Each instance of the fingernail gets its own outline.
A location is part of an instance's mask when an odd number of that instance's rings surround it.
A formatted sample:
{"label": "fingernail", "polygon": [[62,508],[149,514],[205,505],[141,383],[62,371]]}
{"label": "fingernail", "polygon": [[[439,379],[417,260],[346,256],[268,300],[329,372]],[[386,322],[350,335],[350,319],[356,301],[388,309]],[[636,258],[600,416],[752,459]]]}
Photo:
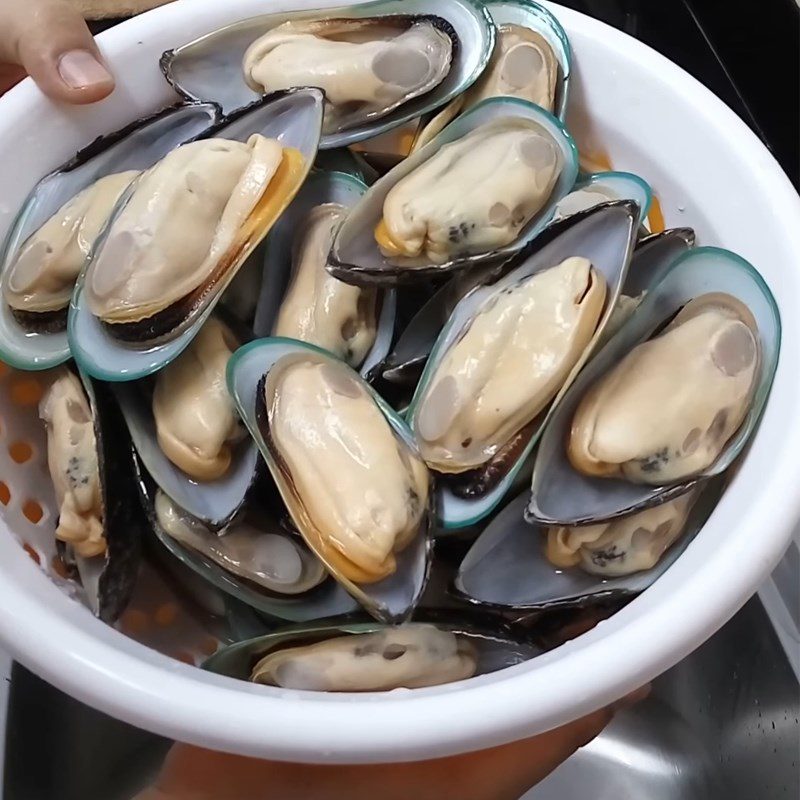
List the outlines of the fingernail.
{"label": "fingernail", "polygon": [[74,50],[68,52],[61,57],[58,63],[58,70],[61,78],[67,86],[73,89],[80,89],[111,81],[111,76],[107,69],[98,61],[96,57],[86,50]]}

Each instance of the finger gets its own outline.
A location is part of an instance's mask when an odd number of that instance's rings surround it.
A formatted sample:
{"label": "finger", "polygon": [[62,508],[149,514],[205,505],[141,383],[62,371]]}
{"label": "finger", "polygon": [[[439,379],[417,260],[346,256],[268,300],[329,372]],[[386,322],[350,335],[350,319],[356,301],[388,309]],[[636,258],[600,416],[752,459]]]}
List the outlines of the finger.
{"label": "finger", "polygon": [[21,65],[48,96],[64,102],[81,104],[94,102],[107,96],[114,89],[114,81],[82,17],[63,0],[4,0],[0,7],[0,61]]}

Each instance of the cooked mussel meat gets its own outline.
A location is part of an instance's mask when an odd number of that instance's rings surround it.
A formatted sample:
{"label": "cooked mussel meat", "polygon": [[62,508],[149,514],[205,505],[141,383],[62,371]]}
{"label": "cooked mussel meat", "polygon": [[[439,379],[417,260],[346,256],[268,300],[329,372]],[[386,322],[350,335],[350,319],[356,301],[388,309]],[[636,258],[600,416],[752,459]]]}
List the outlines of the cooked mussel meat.
{"label": "cooked mussel meat", "polygon": [[609,577],[622,576],[654,567],[666,551],[683,533],[688,517],[699,493],[695,489],[675,499],[626,517],[588,526],[550,528],[547,533],[546,556],[555,566],[563,568],[578,566],[592,574]]}
{"label": "cooked mussel meat", "polygon": [[487,98],[502,96],[518,97],[534,103],[551,112],[554,108],[558,69],[558,62],[551,46],[540,33],[524,26],[509,23],[500,25],[492,60],[481,77],[466,94],[462,111]]}
{"label": "cooked mussel meat", "polygon": [[379,405],[355,373],[340,362],[310,352],[306,354],[289,354],[278,359],[261,382],[259,422],[264,436],[294,496],[285,499],[299,529],[333,569],[356,584],[377,582],[396,572],[395,554],[408,546],[423,529],[428,511],[429,475],[422,458],[391,427]]}
{"label": "cooked mussel meat", "polygon": [[660,334],[634,348],[611,371],[595,383],[580,402],[574,416],[568,444],[568,457],[576,470],[597,477],[622,477],[637,483],[664,486],[698,474],[713,464],[744,420],[752,402],[759,375],[761,345],[755,320],[747,307],[729,294],[711,293],[689,301]]}
{"label": "cooked mussel meat", "polygon": [[537,417],[558,392],[594,334],[604,306],[607,287],[602,276],[585,257],[571,257],[557,265],[534,274],[487,297],[474,316],[438,362],[421,397],[413,425],[425,462],[434,470],[447,473],[461,473],[489,463],[510,440]]}
{"label": "cooked mussel meat", "polygon": [[524,227],[547,202],[562,168],[563,155],[550,134],[532,120],[522,117],[502,117],[480,125],[464,136],[446,145],[393,186],[384,199],[382,217],[375,230],[375,238],[383,256],[413,266],[413,259],[427,263],[443,263],[459,255],[488,252],[512,242]]}
{"label": "cooked mussel meat", "polygon": [[59,510],[56,531],[57,539],[71,545],[77,555],[88,558],[105,554],[107,545],[105,532],[100,471],[92,411],[79,377],[67,368],[61,368],[40,402],[39,413],[47,430],[48,464]]}
{"label": "cooked mussel meat", "polygon": [[271,30],[252,44],[245,53],[243,67],[246,82],[254,91],[267,92],[301,86],[315,86],[324,90],[326,98],[323,132],[327,134],[346,129],[366,120],[382,117],[406,102],[433,89],[447,76],[453,55],[455,32],[442,18],[393,15],[379,18],[288,21]]}
{"label": "cooked mussel meat", "polygon": [[293,689],[336,692],[387,691],[398,688],[414,688],[439,685],[468,678],[475,674],[477,666],[477,654],[468,639],[427,624],[412,623],[371,633],[346,635],[310,644],[273,650],[256,663],[250,675],[253,682]]}
{"label": "cooked mussel meat", "polygon": [[246,143],[218,138],[196,141],[177,148],[141,177],[126,205],[113,222],[87,271],[85,287],[89,309],[115,338],[142,343],[173,333],[199,303],[239,265],[236,259],[259,229],[259,220],[274,217],[274,206],[282,206],[295,188],[304,158],[297,150],[282,147],[279,141],[254,134]]}
{"label": "cooked mussel meat", "polygon": [[66,203],[25,241],[10,265],[7,279],[4,284],[4,297],[18,322],[27,329],[37,332],[63,330],[66,326],[66,313],[77,277],[97,238],[121,195],[139,173],[135,171],[128,171],[102,177]]}
{"label": "cooked mussel meat", "polygon": [[226,386],[226,369],[228,360],[239,345],[229,328],[213,316],[205,324],[186,350],[156,376],[152,405],[159,446],[170,461],[196,480],[206,481],[218,478],[226,473],[231,464],[233,447],[245,437],[245,431]]}
{"label": "cooked mussel meat", "polygon": [[375,342],[378,320],[378,298],[376,289],[358,287],[343,283],[326,271],[327,258],[336,230],[347,213],[345,207],[337,203],[326,203],[313,208],[295,238],[292,255],[292,277],[273,329],[273,335],[293,338],[323,347],[356,368],[361,364]]}

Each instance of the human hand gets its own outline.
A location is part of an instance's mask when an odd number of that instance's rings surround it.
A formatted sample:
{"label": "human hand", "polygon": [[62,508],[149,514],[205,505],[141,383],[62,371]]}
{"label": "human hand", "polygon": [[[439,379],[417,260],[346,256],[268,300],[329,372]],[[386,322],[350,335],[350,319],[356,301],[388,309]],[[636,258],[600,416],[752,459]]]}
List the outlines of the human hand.
{"label": "human hand", "polygon": [[550,732],[521,741],[475,753],[417,763],[355,766],[294,764],[263,761],[177,744],[169,754],[155,786],[145,791],[137,800],[374,800],[379,797],[383,800],[442,800],[447,797],[462,800],[517,800],[576,751],[596,737],[612,719],[616,712],[647,696],[650,687],[645,687],[614,705]]}
{"label": "human hand", "polygon": [[81,15],[63,0],[0,0],[0,95],[29,74],[44,93],[53,99],[74,104],[92,103],[102,99],[113,91],[114,81]]}

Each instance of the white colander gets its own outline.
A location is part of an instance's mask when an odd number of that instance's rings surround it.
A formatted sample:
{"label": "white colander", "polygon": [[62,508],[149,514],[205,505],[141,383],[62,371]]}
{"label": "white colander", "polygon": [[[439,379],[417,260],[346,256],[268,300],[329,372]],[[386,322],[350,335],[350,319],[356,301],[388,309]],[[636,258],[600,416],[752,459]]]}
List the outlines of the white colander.
{"label": "white colander", "polygon": [[[779,303],[784,329],[781,359],[768,406],[742,467],[702,532],[661,579],[619,613],[586,634],[542,656],[508,670],[441,687],[376,695],[319,695],[250,685],[200,671],[98,622],[46,575],[52,556],[53,501],[43,463],[43,441],[32,406],[13,401],[23,376],[7,373],[0,380],[0,480],[10,496],[0,517],[0,638],[20,661],[59,687],[113,715],[169,736],[216,748],[287,760],[361,762],[427,758],[493,745],[546,730],[621,696],[677,662],[721,626],[755,590],[787,546],[800,512],[797,472],[800,432],[800,200],[767,150],[737,117],[694,79],[653,51],[617,31],[574,12],[552,6],[571,38],[576,63],[567,122],[586,155],[609,154],[614,167],[640,174],[657,190],[667,225],[693,225],[702,244],[717,244],[739,252],[763,273]],[[156,67],[161,52],[235,20],[272,10],[331,5],[320,0],[179,0],[102,34],[100,44],[119,80],[114,97],[94,107],[56,109],[27,81],[0,101],[0,237],[33,183],[89,140],[173,101]],[[167,599],[145,610],[145,629],[162,631],[159,648],[169,639],[157,622],[176,616]],[[30,443],[31,458],[17,465],[7,448],[17,440]],[[44,511],[36,524],[24,515],[35,501]],[[26,541],[40,558],[37,567],[19,544]],[[192,653],[172,652],[189,661]]]}

